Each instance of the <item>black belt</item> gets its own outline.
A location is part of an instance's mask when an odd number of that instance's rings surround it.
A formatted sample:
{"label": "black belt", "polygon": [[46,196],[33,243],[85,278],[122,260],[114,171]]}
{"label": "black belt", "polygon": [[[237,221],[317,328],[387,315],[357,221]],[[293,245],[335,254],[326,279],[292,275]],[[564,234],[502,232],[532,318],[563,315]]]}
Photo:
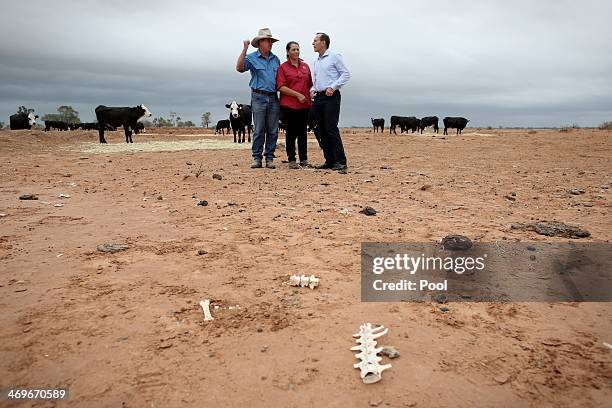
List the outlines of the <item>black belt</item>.
{"label": "black belt", "polygon": [[[315,96],[326,96],[326,90],[324,91],[315,91]],[[337,90],[336,89],[332,95],[336,93],[336,92],[340,92]]]}
{"label": "black belt", "polygon": [[256,89],[252,89],[253,92],[256,93],[265,95],[270,96],[275,96],[278,94],[275,92],[270,92]]}

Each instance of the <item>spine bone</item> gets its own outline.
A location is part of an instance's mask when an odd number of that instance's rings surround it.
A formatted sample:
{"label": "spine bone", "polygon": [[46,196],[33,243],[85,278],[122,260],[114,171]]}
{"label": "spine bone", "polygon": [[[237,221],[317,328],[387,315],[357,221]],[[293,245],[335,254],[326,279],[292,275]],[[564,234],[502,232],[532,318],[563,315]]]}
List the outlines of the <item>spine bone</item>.
{"label": "spine bone", "polygon": [[362,361],[358,363],[354,364],[354,368],[360,368],[360,377],[364,383],[369,384],[377,382],[381,380],[383,371],[391,367],[391,364],[379,364],[382,359],[377,354],[382,351],[382,347],[378,349],[376,339],[387,333],[388,329],[381,325],[373,328],[371,323],[366,323],[360,326],[360,331],[352,336],[359,345],[351,347],[350,351],[360,351],[354,356]]}

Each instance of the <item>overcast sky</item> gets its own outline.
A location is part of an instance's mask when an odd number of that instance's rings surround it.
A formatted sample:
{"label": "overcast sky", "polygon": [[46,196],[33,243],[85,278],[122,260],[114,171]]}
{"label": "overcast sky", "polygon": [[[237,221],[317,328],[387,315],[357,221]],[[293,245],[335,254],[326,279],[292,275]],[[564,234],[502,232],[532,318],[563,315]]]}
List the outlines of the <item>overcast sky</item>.
{"label": "overcast sky", "polygon": [[214,121],[228,117],[224,104],[234,100],[249,104],[249,73],[239,74],[234,69],[244,39],[254,37],[260,27],[269,27],[279,41],[272,49],[284,62],[286,41],[295,40],[301,44],[301,57],[312,67],[315,56],[311,44],[316,31],[324,31],[331,36],[331,49],[342,54],[353,78],[342,90],[341,126],[369,126],[370,117],[409,116],[463,116],[471,119],[470,126],[557,126],[576,123],[582,126],[595,126],[612,118],[612,1],[530,1],[446,1],[294,1],[138,1],[29,1],[3,2],[0,29],[0,119],[6,123],[19,104],[34,108],[37,114],[54,113],[59,105],[73,105],[83,121],[93,121],[95,106],[134,106],[143,102],[156,116],[168,117],[170,110],[199,125],[202,112],[211,111]]}

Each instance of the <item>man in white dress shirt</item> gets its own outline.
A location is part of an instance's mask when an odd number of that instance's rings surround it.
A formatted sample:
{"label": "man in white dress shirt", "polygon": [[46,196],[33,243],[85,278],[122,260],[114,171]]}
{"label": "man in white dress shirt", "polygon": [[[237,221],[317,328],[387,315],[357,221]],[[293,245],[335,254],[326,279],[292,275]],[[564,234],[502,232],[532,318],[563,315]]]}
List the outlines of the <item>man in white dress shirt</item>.
{"label": "man in white dress shirt", "polygon": [[338,126],[341,100],[340,89],[350,80],[350,74],[343,61],[341,55],[329,50],[330,38],[326,33],[317,33],[313,42],[314,51],[319,54],[314,64],[312,95],[314,99],[312,108],[317,122],[320,139],[320,143],[325,159],[325,163],[315,167],[319,169],[330,169],[343,171],[347,170],[347,161]]}

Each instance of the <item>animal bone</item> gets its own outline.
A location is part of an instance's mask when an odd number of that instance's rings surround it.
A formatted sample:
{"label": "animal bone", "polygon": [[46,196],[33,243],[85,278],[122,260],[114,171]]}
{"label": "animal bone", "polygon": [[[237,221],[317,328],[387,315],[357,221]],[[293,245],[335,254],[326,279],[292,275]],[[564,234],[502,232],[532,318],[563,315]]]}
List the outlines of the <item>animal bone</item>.
{"label": "animal bone", "polygon": [[350,351],[360,351],[354,356],[362,361],[358,363],[354,364],[354,368],[360,368],[360,377],[365,384],[370,384],[378,382],[382,379],[382,372],[387,369],[391,368],[391,364],[379,364],[382,359],[378,354],[382,351],[383,347],[376,347],[377,343],[376,339],[387,333],[388,329],[381,325],[373,328],[371,323],[366,323],[360,326],[359,332],[353,335],[359,345],[351,347]]}
{"label": "animal bone", "polygon": [[318,286],[320,279],[314,275],[312,275],[309,277],[305,275],[292,275],[290,278],[290,282],[291,286],[299,286],[304,287],[308,286],[311,290]]}
{"label": "animal bone", "polygon": [[204,321],[208,321],[213,320],[213,318],[210,312],[209,305],[210,307],[210,300],[208,299],[207,299],[200,301],[200,303],[199,303],[203,310],[205,317],[204,316]]}

